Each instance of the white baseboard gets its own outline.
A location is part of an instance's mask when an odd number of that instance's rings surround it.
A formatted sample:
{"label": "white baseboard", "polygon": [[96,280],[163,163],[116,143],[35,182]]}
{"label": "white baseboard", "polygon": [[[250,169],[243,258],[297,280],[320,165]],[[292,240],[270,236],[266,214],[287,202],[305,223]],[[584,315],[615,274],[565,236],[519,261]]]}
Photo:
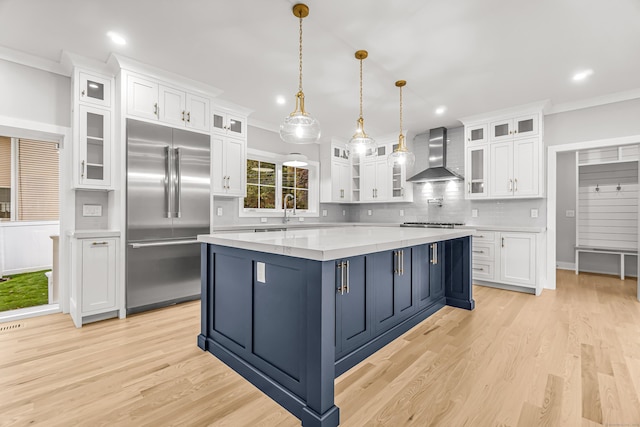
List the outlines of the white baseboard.
{"label": "white baseboard", "polygon": [[575,263],[565,262],[561,262],[557,261],[556,263],[556,267],[559,269],[568,270],[575,270]]}
{"label": "white baseboard", "polygon": [[[590,269],[584,269],[582,268],[578,271],[581,273],[591,273],[607,275],[615,276],[620,277],[620,273],[619,271],[615,272]],[[632,274],[629,274],[625,272],[625,278],[629,277],[630,278],[637,278],[637,276]]]}

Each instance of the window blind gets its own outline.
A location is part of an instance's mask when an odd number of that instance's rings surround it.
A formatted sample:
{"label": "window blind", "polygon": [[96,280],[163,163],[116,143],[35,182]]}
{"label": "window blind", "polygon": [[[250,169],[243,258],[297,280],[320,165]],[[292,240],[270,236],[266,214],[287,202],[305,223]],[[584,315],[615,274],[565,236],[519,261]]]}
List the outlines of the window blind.
{"label": "window blind", "polygon": [[11,184],[11,139],[8,137],[0,137],[0,188],[10,188]]}
{"label": "window blind", "polygon": [[59,220],[59,158],[55,143],[23,139],[19,139],[18,147],[18,220]]}

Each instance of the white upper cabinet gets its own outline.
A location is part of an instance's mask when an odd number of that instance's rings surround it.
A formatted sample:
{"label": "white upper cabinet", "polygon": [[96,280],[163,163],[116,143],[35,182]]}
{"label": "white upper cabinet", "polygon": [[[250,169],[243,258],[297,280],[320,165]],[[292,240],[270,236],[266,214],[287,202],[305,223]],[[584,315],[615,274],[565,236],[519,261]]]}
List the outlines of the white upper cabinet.
{"label": "white upper cabinet", "polygon": [[211,152],[212,166],[211,172],[212,192],[215,195],[234,197],[244,197],[246,194],[246,140],[237,138],[224,137],[213,135],[211,137],[211,144],[212,148]]}
{"label": "white upper cabinet", "polygon": [[490,124],[491,134],[490,138],[491,142],[498,141],[502,141],[516,138],[527,137],[538,134],[539,120],[539,114],[531,114],[514,118],[504,119],[493,122]]}
{"label": "white upper cabinet", "polygon": [[112,79],[81,71],[79,74],[79,101],[109,108],[111,105],[111,80]]}
{"label": "white upper cabinet", "polygon": [[465,127],[465,142],[468,144],[480,144],[488,142],[488,125],[485,123],[477,125]]}
{"label": "white upper cabinet", "polygon": [[378,202],[389,201],[390,197],[391,177],[391,171],[385,159],[372,162],[366,162],[361,165],[361,201],[373,201]]}
{"label": "white upper cabinet", "polygon": [[336,202],[350,202],[349,169],[349,163],[344,161],[334,160],[331,166],[331,172],[332,180],[331,178],[332,192],[332,200]]}
{"label": "white upper cabinet", "polygon": [[150,120],[157,120],[162,123],[176,127],[184,127],[209,133],[209,113],[210,103],[208,98],[196,95],[183,90],[168,86],[154,80],[133,75],[129,75],[127,79],[127,114],[133,116]]}
{"label": "white upper cabinet", "polygon": [[486,198],[488,195],[487,175],[488,177],[488,144],[472,145],[466,148],[465,159],[465,198],[469,199],[480,198]]}
{"label": "white upper cabinet", "polygon": [[127,81],[127,114],[134,116],[154,120],[158,120],[159,108],[159,84],[155,82],[135,76],[129,75]]}
{"label": "white upper cabinet", "polygon": [[99,189],[106,190],[111,189],[111,167],[112,149],[111,126],[111,114],[108,110],[81,104],[78,109],[79,121],[78,130],[79,134],[76,152],[78,156],[78,166],[75,183],[76,188]]}
{"label": "white upper cabinet", "polygon": [[211,131],[218,134],[239,137],[246,137],[246,118],[233,113],[220,110],[214,110],[212,116]]}
{"label": "white upper cabinet", "polygon": [[483,120],[477,116],[469,120],[461,119],[465,125],[465,199],[481,198],[492,199],[517,198],[535,198],[544,196],[543,134],[542,110],[543,104],[523,106],[510,115],[503,112],[495,117],[488,113]]}

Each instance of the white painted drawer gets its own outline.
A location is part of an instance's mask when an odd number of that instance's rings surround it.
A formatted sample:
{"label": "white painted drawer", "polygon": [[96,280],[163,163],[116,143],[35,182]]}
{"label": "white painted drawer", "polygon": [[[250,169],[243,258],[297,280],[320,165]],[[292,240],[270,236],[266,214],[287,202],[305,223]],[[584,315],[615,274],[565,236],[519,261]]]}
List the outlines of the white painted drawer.
{"label": "white painted drawer", "polygon": [[493,261],[495,253],[495,243],[491,242],[492,243],[487,243],[474,241],[472,245],[472,257],[474,261],[479,260],[486,260]]}
{"label": "white painted drawer", "polygon": [[473,236],[473,243],[484,243],[495,242],[496,240],[496,232],[494,231],[486,231],[476,230],[476,231]]}
{"label": "white painted drawer", "polygon": [[474,280],[484,280],[491,281],[495,280],[494,266],[494,262],[490,261],[476,261],[474,257],[472,265],[472,276]]}

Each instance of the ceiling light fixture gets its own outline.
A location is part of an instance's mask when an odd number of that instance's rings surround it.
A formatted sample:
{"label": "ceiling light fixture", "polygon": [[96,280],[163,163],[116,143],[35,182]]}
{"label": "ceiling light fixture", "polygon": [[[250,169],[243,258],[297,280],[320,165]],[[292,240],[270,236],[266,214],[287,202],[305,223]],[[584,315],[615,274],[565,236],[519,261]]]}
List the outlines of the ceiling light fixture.
{"label": "ceiling light fixture", "polygon": [[111,31],[107,33],[107,36],[115,43],[120,45],[124,45],[126,44],[126,40],[120,35],[114,32]]}
{"label": "ceiling light fixture", "polygon": [[348,152],[356,154],[367,154],[373,151],[377,150],[377,145],[374,140],[367,135],[364,129],[363,108],[363,77],[362,79],[363,60],[368,57],[368,52],[365,50],[360,50],[355,53],[355,58],[360,61],[360,87],[359,110],[359,117],[357,121],[357,127],[355,133],[346,145],[346,148]]}
{"label": "ceiling light fixture", "polygon": [[284,105],[286,102],[285,98],[282,96],[278,96],[276,99],[277,104],[282,105]]}
{"label": "ceiling light fixture", "polygon": [[305,111],[304,100],[304,95],[302,87],[302,22],[304,17],[308,16],[309,12],[309,8],[304,4],[295,4],[292,9],[294,16],[299,17],[299,84],[298,91],[296,95],[296,105],[295,109],[290,115],[285,118],[283,123],[280,127],[280,135],[282,140],[288,143],[301,144],[315,143],[319,140],[321,132],[319,122]]}
{"label": "ceiling light fixture", "polygon": [[589,69],[588,69],[575,74],[574,75],[572,79],[575,81],[580,81],[585,80],[585,79],[593,74],[593,70]]}
{"label": "ceiling light fixture", "polygon": [[307,160],[308,160],[307,156],[304,155],[300,153],[291,153],[286,156],[285,162],[284,160],[283,165],[285,166],[296,167],[300,167],[307,166],[308,164]]}
{"label": "ceiling light fixture", "polygon": [[405,137],[403,134],[403,119],[402,96],[402,87],[406,85],[406,81],[400,80],[395,82],[395,86],[399,88],[400,96],[400,131],[397,148],[388,156],[387,161],[390,167],[400,166],[409,167],[413,166],[416,157],[407,148],[405,142]]}
{"label": "ceiling light fixture", "polygon": [[435,112],[437,115],[441,115],[445,113],[446,111],[446,107],[444,106],[439,106],[435,111]]}

